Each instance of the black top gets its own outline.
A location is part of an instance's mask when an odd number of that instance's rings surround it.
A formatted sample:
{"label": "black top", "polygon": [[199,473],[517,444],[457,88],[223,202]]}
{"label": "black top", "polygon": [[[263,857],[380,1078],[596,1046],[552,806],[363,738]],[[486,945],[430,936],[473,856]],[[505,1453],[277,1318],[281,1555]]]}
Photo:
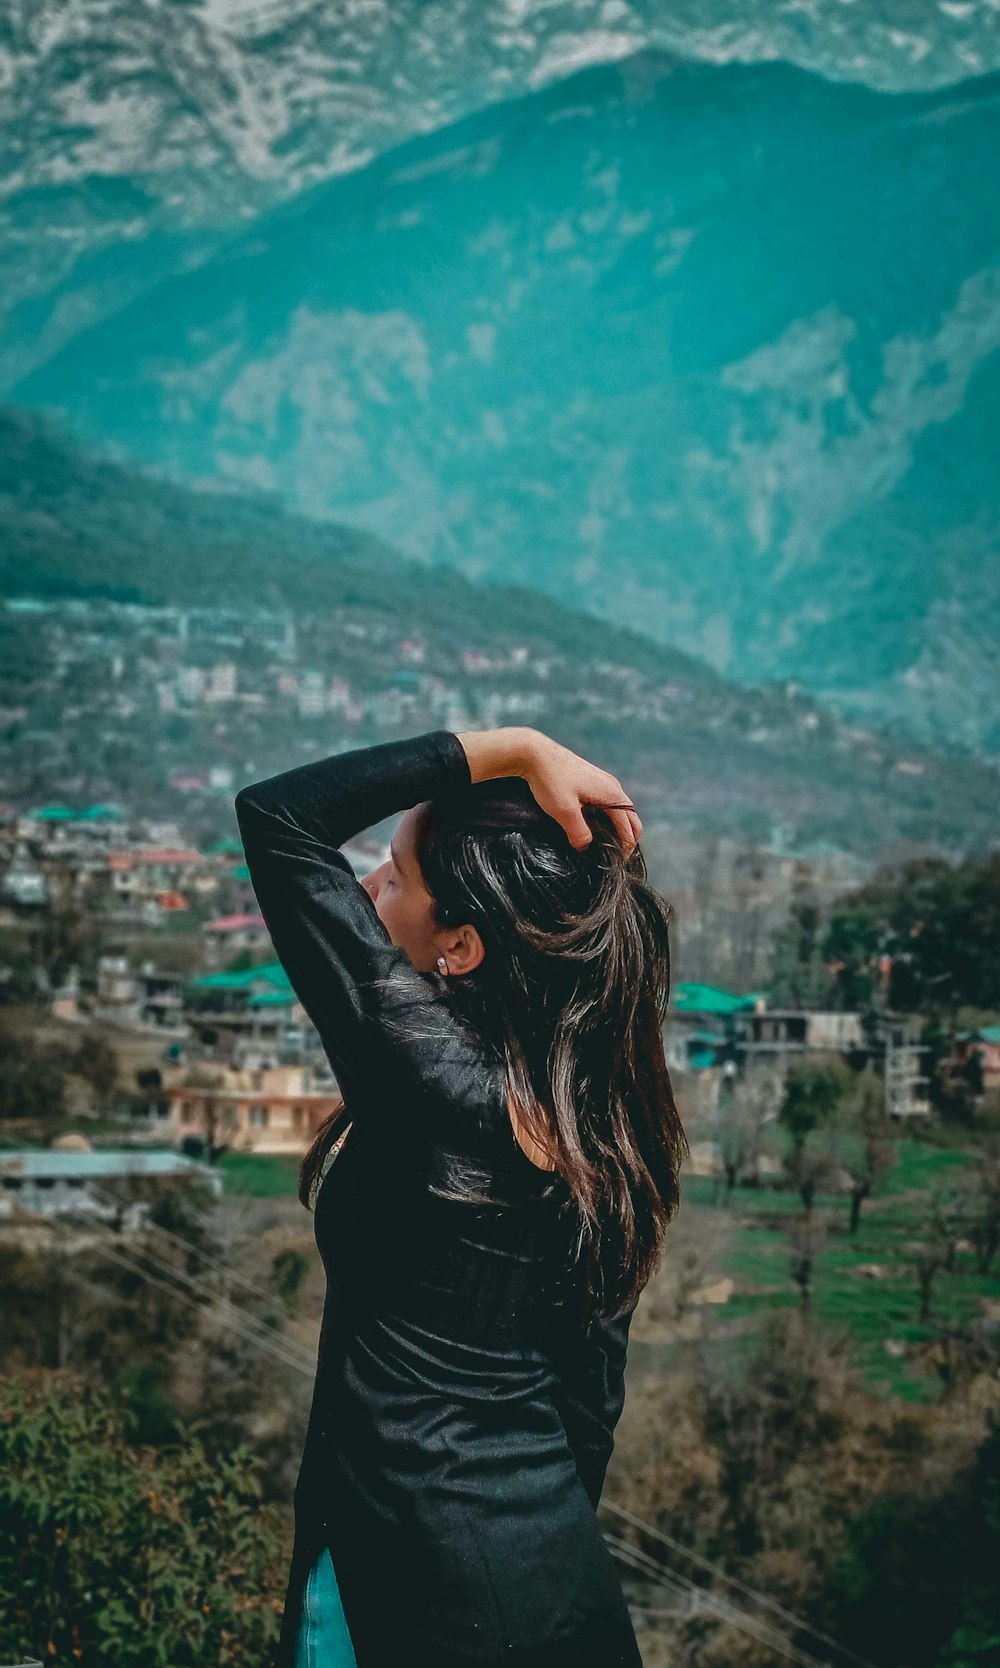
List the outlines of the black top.
{"label": "black top", "polygon": [[[330,1545],[359,1667],[410,1660],[516,1663],[521,1650],[542,1668],[541,1647],[566,1650],[573,1663],[639,1663],[620,1584],[595,1516],[623,1400],[630,1310],[616,1320],[595,1319],[587,1335],[573,1319],[563,1177],[535,1166],[519,1145],[509,1118],[500,1066],[447,1001],[447,979],[418,971],[388,933],[340,847],[359,831],[450,787],[471,782],[468,758],[456,734],[443,729],[333,755],[240,790],[235,805],[254,889],[277,952],[332,1064],[352,1121],[342,1150],[327,1171],[316,1202],[315,1233],[328,1278],[312,1411],[295,1496],[297,1548]],[[478,1204],[445,1197],[458,1169],[477,1187]]]}

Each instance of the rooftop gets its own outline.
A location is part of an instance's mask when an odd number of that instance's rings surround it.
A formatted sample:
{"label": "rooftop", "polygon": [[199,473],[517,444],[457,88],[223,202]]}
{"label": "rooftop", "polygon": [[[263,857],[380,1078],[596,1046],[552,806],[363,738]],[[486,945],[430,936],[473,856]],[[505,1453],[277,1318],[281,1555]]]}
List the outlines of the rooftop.
{"label": "rooftop", "polygon": [[264,918],[258,913],[250,912],[217,917],[206,923],[205,930],[224,933],[238,931],[250,927],[265,927]]}
{"label": "rooftop", "polygon": [[232,971],[224,971],[200,975],[191,981],[195,988],[204,989],[238,990],[252,988],[258,982],[270,984],[274,989],[287,992],[291,990],[289,978],[280,962],[274,961],[260,966]]}
{"label": "rooftop", "polygon": [[0,1150],[0,1176],[17,1176],[29,1179],[50,1178],[152,1177],[182,1174],[192,1176],[214,1174],[206,1166],[176,1152],[130,1149],[85,1151],[21,1150]]}
{"label": "rooftop", "polygon": [[742,995],[734,994],[716,987],[698,983],[682,982],[677,985],[673,1003],[675,1011],[681,1013],[699,1013],[724,1015],[753,1010],[758,1001],[765,999],[764,994],[759,992]]}

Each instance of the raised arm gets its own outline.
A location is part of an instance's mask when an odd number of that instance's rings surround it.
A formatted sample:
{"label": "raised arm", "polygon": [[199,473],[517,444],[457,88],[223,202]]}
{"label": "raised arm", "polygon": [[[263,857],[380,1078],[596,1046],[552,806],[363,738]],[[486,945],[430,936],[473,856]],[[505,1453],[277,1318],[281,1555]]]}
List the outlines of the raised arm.
{"label": "raised arm", "polygon": [[346,1099],[353,1090],[379,1087],[400,1059],[388,1019],[398,1000],[435,1006],[431,986],[389,936],[372,902],[339,847],[358,832],[445,790],[471,782],[469,759],[456,733],[439,728],[413,737],[357,748],[297,767],[239,790],[234,802],[253,887],[276,951],[303,1006],[316,1027]]}

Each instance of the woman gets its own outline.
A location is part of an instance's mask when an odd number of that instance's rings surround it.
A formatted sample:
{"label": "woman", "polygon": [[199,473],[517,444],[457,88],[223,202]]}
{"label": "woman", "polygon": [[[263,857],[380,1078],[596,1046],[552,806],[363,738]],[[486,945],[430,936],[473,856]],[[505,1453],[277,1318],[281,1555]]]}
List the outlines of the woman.
{"label": "woman", "polygon": [[[315,1388],[295,1500],[295,1541],[276,1668],[472,1668],[620,1668],[641,1663],[628,1608],[595,1514],[621,1408],[629,1321],[679,1199],[678,1168],[686,1147],[663,1054],[662,1025],[669,985],[668,908],[647,883],[637,813],[617,780],[533,728],[511,727],[485,732],[436,731],[345,752],[240,790],[235,805],[254,888],[277,952],[335,1070],[343,1101],[317,1133],[299,1178],[328,1278]],[[359,883],[339,847],[361,830],[404,809],[388,860]]]}

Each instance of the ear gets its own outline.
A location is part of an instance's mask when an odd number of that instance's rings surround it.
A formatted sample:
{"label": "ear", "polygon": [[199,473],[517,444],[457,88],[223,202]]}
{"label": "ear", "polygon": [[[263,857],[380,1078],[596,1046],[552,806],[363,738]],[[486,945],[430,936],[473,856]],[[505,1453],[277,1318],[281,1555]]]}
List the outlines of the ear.
{"label": "ear", "polygon": [[485,954],[485,947],[477,929],[470,924],[453,929],[442,949],[447,957],[449,971],[453,974],[466,974],[474,970],[483,961]]}

